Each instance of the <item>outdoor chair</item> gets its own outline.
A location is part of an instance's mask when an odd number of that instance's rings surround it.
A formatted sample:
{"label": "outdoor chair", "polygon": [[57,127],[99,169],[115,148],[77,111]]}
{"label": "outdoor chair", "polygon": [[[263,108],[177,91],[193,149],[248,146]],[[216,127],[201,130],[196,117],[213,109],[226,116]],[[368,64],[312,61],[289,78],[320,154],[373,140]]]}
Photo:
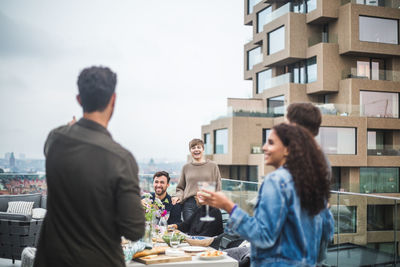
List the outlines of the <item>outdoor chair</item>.
{"label": "outdoor chair", "polygon": [[8,202],[13,201],[18,201],[33,202],[33,208],[39,208],[46,207],[46,197],[44,197],[40,194],[24,194],[20,195],[0,195],[0,257],[10,259],[14,262],[21,259],[22,250],[26,247],[36,247],[43,219],[33,219],[31,214],[7,213],[8,206]]}

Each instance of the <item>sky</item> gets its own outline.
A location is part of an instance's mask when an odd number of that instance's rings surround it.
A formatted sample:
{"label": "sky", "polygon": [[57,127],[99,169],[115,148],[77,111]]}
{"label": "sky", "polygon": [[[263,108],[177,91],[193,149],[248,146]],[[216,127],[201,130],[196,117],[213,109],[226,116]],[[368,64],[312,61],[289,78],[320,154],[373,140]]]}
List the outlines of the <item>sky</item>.
{"label": "sky", "polygon": [[243,80],[243,46],[251,37],[251,27],[243,24],[244,0],[120,0],[114,1],[90,0],[0,0],[0,126],[0,158],[7,152],[24,153],[27,158],[43,158],[43,145],[50,130],[71,121],[73,114],[79,119],[83,114],[76,100],[77,88],[76,82],[80,71],[86,67],[97,65],[107,66],[117,73],[117,99],[115,111],[108,128],[114,139],[133,153],[138,161],[146,161],[151,158],[164,161],[185,161],[188,154],[188,142],[193,138],[201,138],[201,126],[227,113],[227,97],[251,97],[251,82]]}

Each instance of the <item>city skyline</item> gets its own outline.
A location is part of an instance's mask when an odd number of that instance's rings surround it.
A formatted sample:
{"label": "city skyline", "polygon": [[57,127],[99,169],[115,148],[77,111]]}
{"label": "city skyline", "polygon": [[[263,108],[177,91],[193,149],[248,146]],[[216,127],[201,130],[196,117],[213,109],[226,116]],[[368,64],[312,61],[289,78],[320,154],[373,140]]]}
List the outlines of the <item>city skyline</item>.
{"label": "city skyline", "polygon": [[[23,152],[27,158],[42,159],[44,142],[50,130],[71,120],[72,116],[81,117],[81,110],[75,99],[77,92],[76,79],[81,69],[93,65],[107,65],[118,74],[116,110],[108,128],[114,139],[131,151],[139,161],[146,161],[151,158],[173,161],[185,161],[188,154],[188,142],[193,138],[201,137],[201,125],[226,113],[226,96],[247,97],[251,96],[251,83],[243,80],[243,45],[251,34],[249,29],[242,24],[243,1],[177,1],[122,1],[117,4],[112,4],[106,1],[70,2],[57,2],[44,0],[34,3],[27,1],[6,1],[0,7],[0,32],[4,38],[0,45],[0,95],[4,100],[1,107],[2,116],[0,120],[3,130],[0,135],[0,155],[13,151],[17,156]],[[228,3],[230,7],[229,12],[225,9]]]}

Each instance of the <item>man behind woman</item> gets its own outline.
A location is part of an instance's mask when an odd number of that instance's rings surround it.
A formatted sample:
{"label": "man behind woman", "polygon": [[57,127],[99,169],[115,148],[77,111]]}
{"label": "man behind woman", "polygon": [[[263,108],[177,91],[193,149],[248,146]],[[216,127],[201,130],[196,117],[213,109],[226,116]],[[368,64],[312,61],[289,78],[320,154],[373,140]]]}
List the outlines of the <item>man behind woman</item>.
{"label": "man behind woman", "polygon": [[300,126],[283,124],[273,127],[266,143],[263,147],[266,164],[272,166],[277,169],[268,175],[261,186],[253,217],[249,215],[230,200],[222,192],[212,192],[206,191],[209,195],[198,193],[199,198],[206,204],[219,208],[225,209],[230,215],[230,219],[228,223],[228,230],[236,233],[251,243],[251,266],[312,266],[316,264],[321,240],[330,240],[333,235],[333,216],[327,208],[329,196],[329,189],[328,168],[322,152],[319,148],[310,132]]}

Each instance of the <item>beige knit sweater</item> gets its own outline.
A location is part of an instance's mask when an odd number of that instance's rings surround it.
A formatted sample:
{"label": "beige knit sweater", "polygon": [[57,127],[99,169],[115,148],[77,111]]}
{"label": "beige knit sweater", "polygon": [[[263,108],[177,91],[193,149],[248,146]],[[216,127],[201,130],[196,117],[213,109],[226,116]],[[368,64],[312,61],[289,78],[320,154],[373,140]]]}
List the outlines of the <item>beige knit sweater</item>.
{"label": "beige knit sweater", "polygon": [[218,166],[214,161],[207,160],[202,163],[197,163],[193,162],[185,164],[182,169],[181,176],[176,189],[176,195],[183,203],[188,197],[195,196],[198,191],[198,187],[197,182],[204,181],[216,181],[216,191],[221,191],[221,177]]}

